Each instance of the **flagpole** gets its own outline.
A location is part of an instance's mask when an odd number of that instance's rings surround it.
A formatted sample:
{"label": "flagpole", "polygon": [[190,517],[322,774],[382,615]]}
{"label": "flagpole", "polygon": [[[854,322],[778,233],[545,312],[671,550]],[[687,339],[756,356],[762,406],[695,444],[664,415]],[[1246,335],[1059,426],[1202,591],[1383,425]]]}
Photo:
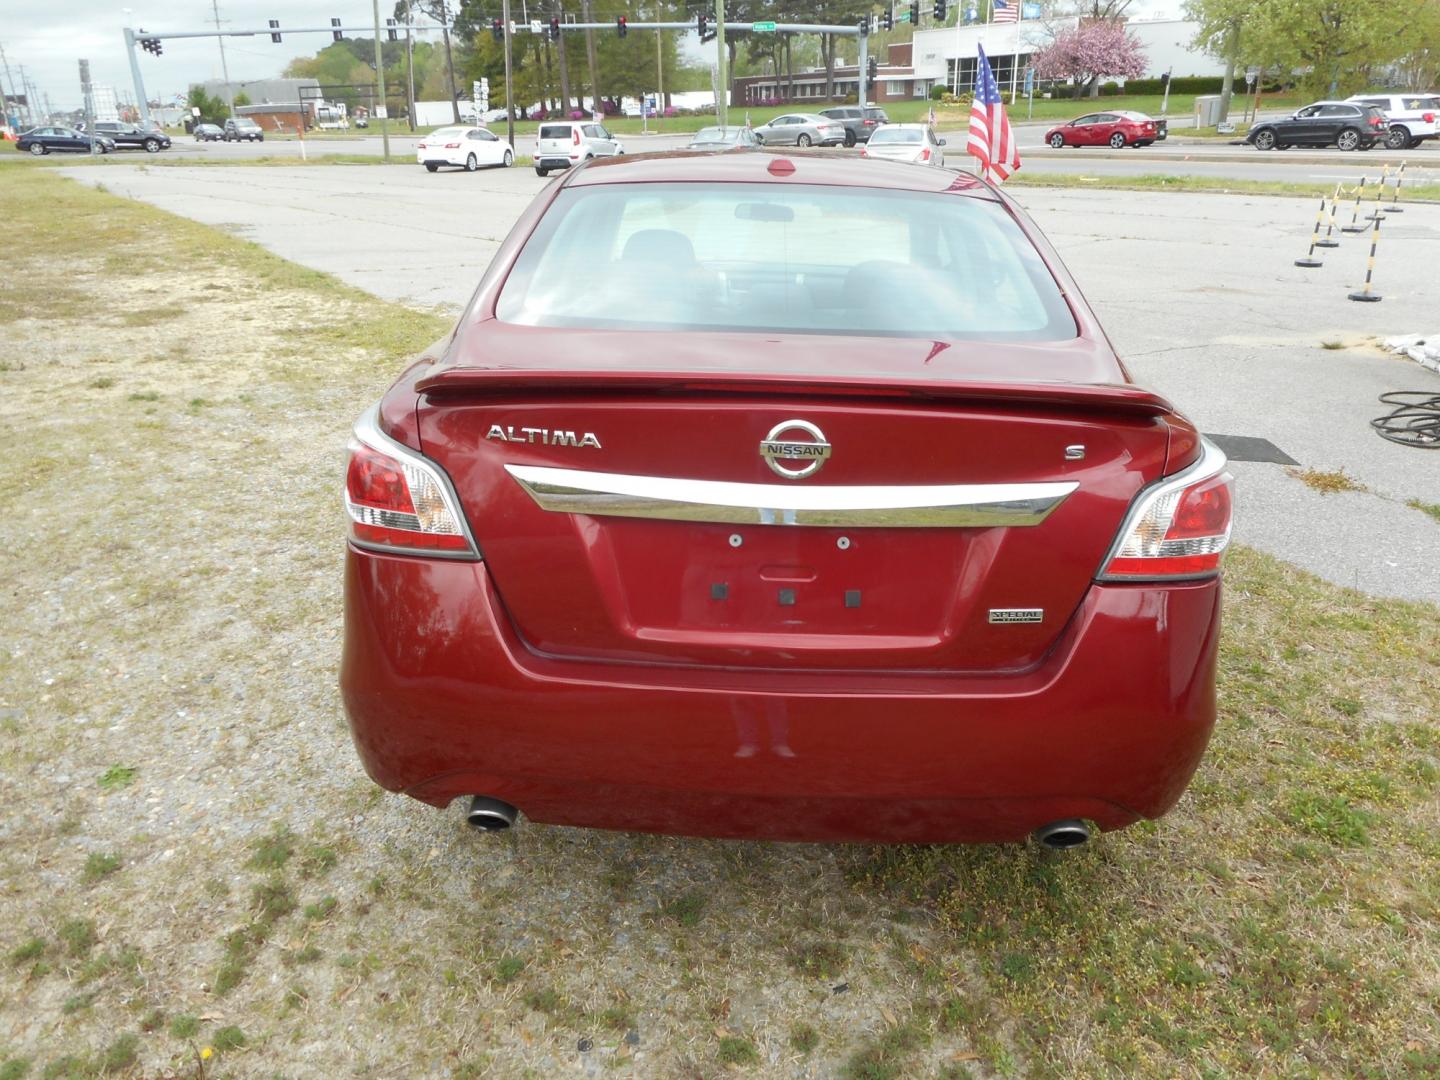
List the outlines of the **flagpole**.
{"label": "flagpole", "polygon": [[[1020,38],[1019,31],[1022,8],[1017,6],[1014,25],[1015,31],[1012,52],[1012,66],[1010,92],[1012,106],[1016,101],[1016,80],[1019,64],[1019,52]],[[1019,5],[1020,0],[1011,0]]]}

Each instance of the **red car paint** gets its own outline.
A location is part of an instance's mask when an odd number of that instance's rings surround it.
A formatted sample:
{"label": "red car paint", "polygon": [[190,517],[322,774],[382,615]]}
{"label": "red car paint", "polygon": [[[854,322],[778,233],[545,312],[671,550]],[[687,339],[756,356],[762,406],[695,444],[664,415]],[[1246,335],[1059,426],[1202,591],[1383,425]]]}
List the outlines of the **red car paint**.
{"label": "red car paint", "polygon": [[[1053,147],[1070,146],[1146,146],[1160,138],[1157,122],[1144,114],[1128,112],[1102,112],[1088,114],[1062,125],[1054,126],[1046,132],[1045,141]],[[1116,143],[1117,135],[1121,141]]]}
{"label": "red car paint", "polygon": [[[796,169],[776,174],[766,153],[709,157],[661,156],[588,165],[542,191],[495,257],[456,332],[398,379],[377,408],[379,435],[421,455],[451,487],[466,520],[429,554],[376,550],[360,526],[347,550],[343,697],[362,762],[378,784],[439,806],[471,793],[503,799],[537,822],[715,836],[920,842],[1017,840],[1055,819],[1088,818],[1107,830],[1167,812],[1195,771],[1213,725],[1220,591],[1217,554],[1175,564],[1184,576],[1146,581],[1144,560],[1120,559],[1117,532],[1160,479],[1207,465],[1197,433],[1167,402],[1133,385],[1053,251],[1009,199],[966,175],[787,154]],[[1060,342],[1005,343],[771,333],[623,332],[510,325],[493,317],[497,295],[523,244],[565,184],[763,181],[896,188],[999,202],[1039,250],[1074,314],[1077,336]],[[542,508],[510,469],[573,470],[579,475],[684,477],[692,484],[776,485],[756,447],[774,426],[797,417],[818,425],[836,452],[806,490],[873,490],[892,485],[1071,483],[1077,486],[1039,525],[958,527],[814,526],[630,518]],[[1203,532],[1229,513],[1228,485],[1216,479],[1174,519]],[[1041,621],[998,625],[986,612],[1043,609]],[[1138,567],[1140,579],[1104,580],[1106,567]],[[463,537],[479,558],[456,559],[451,549]]]}

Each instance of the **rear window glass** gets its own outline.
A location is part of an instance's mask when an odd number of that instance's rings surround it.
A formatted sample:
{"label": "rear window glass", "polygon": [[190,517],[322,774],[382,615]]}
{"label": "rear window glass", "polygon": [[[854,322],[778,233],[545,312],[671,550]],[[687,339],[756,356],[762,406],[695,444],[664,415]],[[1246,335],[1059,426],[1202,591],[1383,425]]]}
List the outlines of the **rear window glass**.
{"label": "rear window glass", "polygon": [[616,329],[774,331],[993,340],[1060,340],[1075,337],[1076,325],[1047,266],[1002,206],[987,201],[950,195],[801,185],[679,183],[587,186],[562,190],[526,244],[497,299],[497,318],[520,325]]}
{"label": "rear window glass", "polygon": [[909,129],[882,129],[874,133],[871,138],[872,145],[878,145],[887,143],[908,144],[917,144],[922,142],[922,134],[919,130]]}
{"label": "rear window glass", "polygon": [[539,138],[544,139],[571,139],[571,129],[570,125],[542,125],[539,130]]}

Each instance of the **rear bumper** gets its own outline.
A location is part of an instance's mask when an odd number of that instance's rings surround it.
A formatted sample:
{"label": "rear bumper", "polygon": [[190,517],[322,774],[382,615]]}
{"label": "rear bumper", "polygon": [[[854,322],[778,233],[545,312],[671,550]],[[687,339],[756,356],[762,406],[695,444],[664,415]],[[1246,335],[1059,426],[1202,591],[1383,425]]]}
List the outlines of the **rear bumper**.
{"label": "rear bumper", "polygon": [[692,669],[576,662],[538,656],[516,637],[483,564],[373,554],[350,548],[345,563],[346,620],[341,688],[354,739],[366,771],[380,785],[441,807],[461,794],[486,794],[509,802],[540,822],[680,834],[822,841],[991,842],[1020,840],[1038,826],[1063,817],[1084,817],[1109,830],[1165,813],[1181,795],[1201,758],[1213,725],[1220,586],[1217,580],[1161,586],[1094,586],[1047,660],[1024,673],[977,677],[930,673],[836,674]]}

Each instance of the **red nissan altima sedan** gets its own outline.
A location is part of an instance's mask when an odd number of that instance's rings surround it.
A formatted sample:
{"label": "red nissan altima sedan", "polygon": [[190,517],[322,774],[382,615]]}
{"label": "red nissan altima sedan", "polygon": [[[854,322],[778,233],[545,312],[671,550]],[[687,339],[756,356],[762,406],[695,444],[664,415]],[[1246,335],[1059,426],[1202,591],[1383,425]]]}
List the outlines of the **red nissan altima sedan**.
{"label": "red nissan altima sedan", "polygon": [[1036,227],[1006,195],[967,173],[774,151],[614,159],[577,168],[541,191],[491,262],[457,328],[410,366],[356,426],[348,465],[343,696],[360,758],[377,784],[439,807],[469,795],[471,823],[501,829],[517,820],[678,834],[822,841],[938,842],[1039,840],[1060,847],[1170,810],[1198,765],[1214,723],[1221,556],[1231,532],[1227,462],[1168,401],[1134,385],[1072,279]]}
{"label": "red nissan altima sedan", "polygon": [[1128,146],[1144,147],[1164,137],[1156,120],[1143,113],[1120,111],[1088,114],[1064,124],[1053,127],[1046,132],[1045,141],[1053,148],[1058,149],[1067,146],[1093,146],[1106,145],[1118,149]]}

